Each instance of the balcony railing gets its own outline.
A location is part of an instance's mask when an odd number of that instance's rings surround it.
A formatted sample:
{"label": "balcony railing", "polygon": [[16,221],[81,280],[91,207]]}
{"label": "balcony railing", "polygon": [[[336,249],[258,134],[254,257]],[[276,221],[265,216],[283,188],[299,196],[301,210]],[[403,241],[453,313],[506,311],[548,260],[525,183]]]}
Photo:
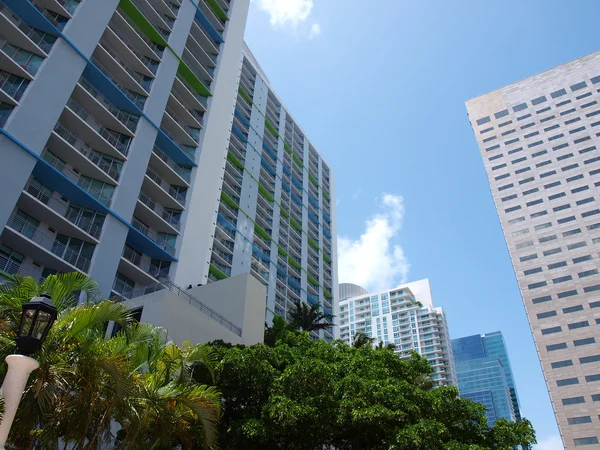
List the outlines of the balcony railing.
{"label": "balcony railing", "polygon": [[0,37],[0,49],[20,67],[32,76],[35,76],[43,60],[43,58],[28,51],[12,45]]}
{"label": "balcony railing", "polygon": [[10,217],[7,226],[34,242],[64,261],[84,272],[88,272],[91,260],[81,255],[57,240],[52,236],[45,233],[33,226],[22,218],[13,213]]}
{"label": "balcony railing", "polygon": [[43,159],[63,174],[68,178],[106,206],[110,206],[112,196],[107,196],[90,185],[86,186],[83,184],[81,176],[65,166],[65,163],[45,149],[41,155]]}
{"label": "balcony railing", "polygon": [[148,166],[146,173],[146,175],[156,183],[174,199],[183,206],[185,202],[187,192],[180,192],[173,188],[170,184],[165,181]]}
{"label": "balcony railing", "polygon": [[120,175],[122,162],[113,161],[109,162],[103,158],[101,153],[95,150],[81,139],[77,137],[74,133],[70,131],[59,122],[55,126],[54,131],[66,141],[74,148],[114,180],[118,182]]}
{"label": "balcony railing", "polygon": [[139,116],[132,116],[130,113],[123,111],[115,106],[105,97],[86,79],[82,77],[79,81],[79,85],[84,88],[87,92],[97,100],[118,120],[134,134],[139,120]]}
{"label": "balcony railing", "polygon": [[162,58],[164,51],[164,47],[160,45],[155,43],[146,37],[144,33],[139,29],[136,23],[131,20],[127,14],[123,13],[119,13],[120,17],[128,23],[134,30],[138,35],[156,54],[160,58]]}
{"label": "balcony railing", "polygon": [[38,10],[45,17],[60,31],[62,31],[69,20],[68,18],[61,15],[57,13],[50,11],[42,6],[36,0],[30,1]]}
{"label": "balcony railing", "polygon": [[116,292],[124,297],[128,299],[132,298],[135,289],[124,282],[116,278],[115,277],[113,284],[112,290]]}
{"label": "balcony railing", "polygon": [[17,101],[19,101],[28,86],[30,81],[23,78],[7,72],[0,70],[0,89]]}
{"label": "balcony railing", "polygon": [[137,72],[129,67],[114,48],[104,41],[100,41],[100,46],[127,72],[142,88],[145,92],[149,92],[152,85],[153,79]]}
{"label": "balcony railing", "polygon": [[183,167],[178,164],[174,161],[167,155],[161,150],[155,146],[153,149],[154,154],[157,156],[174,171],[184,180],[189,183],[191,180],[191,170]]}
{"label": "balcony railing", "polygon": [[[143,55],[133,48],[133,46],[126,44],[128,49],[135,55],[138,59],[149,71],[155,75],[158,68],[159,62],[152,59],[148,57]],[[118,27],[112,24],[108,26],[114,34],[120,38],[123,43],[129,43],[130,39],[126,37],[124,32],[119,29]]]}
{"label": "balcony railing", "polygon": [[168,269],[164,269],[160,268],[152,263],[150,258],[146,255],[141,254],[134,251],[130,247],[125,246],[122,255],[122,257],[129,261],[151,276],[157,279],[162,278],[168,278]]}
{"label": "balcony railing", "polygon": [[160,247],[171,255],[175,255],[175,248],[161,239],[157,232],[146,225],[134,217],[131,222],[131,225],[154,242]]}
{"label": "balcony railing", "polygon": [[22,32],[41,49],[46,53],[49,53],[57,38],[49,34],[33,28],[26,23],[22,21],[20,17],[15,14],[4,2],[0,0],[0,11]]}
{"label": "balcony railing", "polygon": [[51,209],[68,220],[75,225],[84,231],[97,239],[100,237],[102,227],[94,223],[88,218],[82,216],[78,210],[74,209],[66,202],[55,197],[54,194],[50,196],[44,191],[39,189],[31,180],[26,185],[24,189],[29,194],[43,203]]}
{"label": "balcony railing", "polygon": [[104,66],[94,57],[92,57],[91,62],[109,79],[114,83],[116,87],[120,89],[137,107],[143,110],[146,100],[146,96],[133,92],[121,85],[116,79],[113,75],[111,71]]}
{"label": "balcony railing", "polygon": [[[116,149],[125,156],[127,155],[131,138],[120,133],[107,129],[98,121],[84,108],[73,99],[69,99],[67,106],[78,116],[100,135]],[[124,141],[120,139],[124,137]]]}
{"label": "balcony railing", "polygon": [[157,203],[149,196],[142,191],[141,190],[138,198],[141,202],[158,215],[164,220],[176,229],[179,230],[180,226],[180,219],[175,217],[167,211],[166,212],[161,205]]}
{"label": "balcony railing", "polygon": [[189,146],[184,144],[178,139],[169,131],[164,127],[161,127],[161,129],[177,146],[193,160],[195,160],[195,157],[196,147]]}

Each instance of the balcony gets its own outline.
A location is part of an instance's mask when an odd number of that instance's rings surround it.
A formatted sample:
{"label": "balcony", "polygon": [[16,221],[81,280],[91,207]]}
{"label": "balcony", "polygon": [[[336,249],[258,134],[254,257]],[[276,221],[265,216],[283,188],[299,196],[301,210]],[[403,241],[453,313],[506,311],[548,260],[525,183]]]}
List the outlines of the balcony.
{"label": "balcony", "polygon": [[182,103],[187,103],[193,109],[205,112],[207,108],[207,98],[203,96],[198,93],[184,80],[178,75],[175,79],[173,86],[173,93],[180,99]]}
{"label": "balcony", "polygon": [[167,155],[155,146],[151,155],[150,166],[160,177],[170,184],[188,186],[191,179],[191,168],[181,166],[174,161]]}
{"label": "balcony", "polygon": [[97,59],[103,67],[105,67],[118,81],[122,85],[127,89],[143,96],[148,97],[153,79],[149,77],[137,72],[130,68],[116,50],[105,41],[101,41],[94,53],[92,60]]}
{"label": "balcony", "polygon": [[[193,145],[187,145],[183,143],[166,127],[161,126],[161,130],[180,150],[186,154],[193,160],[195,160],[195,155],[197,147],[197,144]],[[168,117],[168,114],[164,114],[163,119],[163,123],[165,117]],[[169,118],[168,122],[173,122],[173,118]]]}
{"label": "balcony", "polygon": [[14,212],[9,219],[5,230],[10,236],[12,246],[21,253],[34,256],[35,260],[46,266],[55,267],[61,271],[77,271],[88,272],[91,261],[77,252],[60,242],[53,236],[44,232],[36,227],[25,221]]}
{"label": "balcony", "polygon": [[112,195],[107,195],[96,189],[80,176],[82,175],[75,172],[66,166],[65,162],[63,161],[46,148],[42,151],[41,155],[43,159],[73,182],[79,186],[93,197],[106,206],[109,207],[112,200]]}
{"label": "balcony", "polygon": [[181,142],[187,146],[196,148],[199,144],[199,140],[200,128],[197,128],[187,125],[183,119],[171,108],[167,105],[163,119],[163,124],[176,135]]}
{"label": "balcony", "polygon": [[223,217],[225,219],[232,224],[232,225],[237,226],[238,213],[236,209],[230,207],[226,204],[224,202],[220,202],[219,205],[219,212]]}
{"label": "balcony", "polygon": [[57,38],[40,30],[33,28],[25,22],[8,7],[4,2],[0,1],[0,27],[3,31],[3,35],[11,42],[17,46],[36,54],[45,57],[50,51]]}
{"label": "balcony", "polygon": [[165,49],[163,46],[156,43],[147,38],[143,31],[140,30],[137,24],[130,19],[129,16],[120,10],[117,10],[117,12],[112,18],[111,27],[114,32],[115,28],[112,25],[116,25],[122,33],[124,33],[126,37],[130,37],[130,40],[137,41],[139,40],[140,44],[137,49],[145,48],[141,44],[141,43],[145,44],[146,48],[150,50],[150,53],[147,53],[147,50],[142,52],[151,57],[155,57],[160,60],[162,57]]}
{"label": "balcony", "polygon": [[124,135],[133,137],[139,121],[139,116],[120,109],[115,106],[105,97],[86,79],[81,77],[72,95],[73,100],[80,104],[85,104],[91,115],[101,118],[108,128],[112,129]]}
{"label": "balcony", "polygon": [[[50,137],[48,145],[53,149],[53,153],[77,167],[81,174],[86,175],[111,184],[118,182],[124,161],[117,160],[94,149],[59,122],[55,125],[52,136]],[[75,149],[81,156],[73,155],[72,149]]]}
{"label": "balcony", "polygon": [[224,21],[218,18],[212,10],[206,3],[204,0],[201,0],[197,3],[201,10],[208,19],[213,27],[221,34],[225,30],[224,25]]}
{"label": "balcony", "polygon": [[[156,74],[159,65],[159,61],[143,55],[134,47],[134,44],[139,45],[139,40],[131,41],[131,34],[123,31],[118,27],[110,24],[106,29],[103,36],[103,42],[114,48],[118,48],[120,51],[119,55],[123,58],[123,62],[134,71],[142,75],[153,78]],[[142,48],[148,48],[145,44]]]}
{"label": "balcony", "polygon": [[117,294],[120,298],[117,300],[122,301],[122,298],[127,299],[133,298],[134,292],[134,288],[127,284],[121,280],[115,278],[113,284],[112,291]]}
{"label": "balcony", "polygon": [[161,248],[173,256],[175,255],[175,247],[167,243],[159,234],[159,232],[151,228],[143,223],[134,216],[131,221],[131,225],[147,237],[154,242]]}
{"label": "balcony", "polygon": [[168,101],[167,109],[173,112],[172,116],[176,118],[182,118],[185,124],[191,127],[200,129],[202,127],[204,115],[204,110],[200,111],[191,108],[183,104],[174,93],[173,89]]}
{"label": "balcony", "polygon": [[28,86],[30,82],[29,80],[7,72],[0,70],[0,101],[16,106]]}
{"label": "balcony", "polygon": [[128,278],[139,284],[145,285],[158,282],[160,278],[168,278],[169,268],[161,268],[152,263],[152,258],[137,251],[128,245],[125,245],[122,255],[121,261],[119,265],[118,271]]}
{"label": "balcony", "polygon": [[218,238],[224,241],[230,242],[232,245],[235,240],[235,233],[233,230],[226,228],[224,224],[223,225],[219,219],[216,228],[217,232],[215,238],[219,237]]}
{"label": "balcony", "polygon": [[204,84],[206,88],[210,90],[211,85],[214,79],[214,69],[208,67],[199,60],[195,53],[192,52],[192,48],[199,48],[196,46],[189,48],[186,46],[182,55],[182,59],[190,68],[198,78]]}
{"label": "balcony", "polygon": [[21,77],[32,80],[39,68],[44,58],[43,58],[28,51],[12,45],[0,37],[0,70],[11,72]]}
{"label": "balcony", "polygon": [[41,189],[40,183],[30,179],[26,185],[19,201],[19,208],[29,214],[35,214],[41,221],[58,230],[62,230],[69,235],[84,240],[88,240],[98,242],[102,229],[102,225],[80,214],[78,209],[74,209],[68,202],[64,201],[62,196],[58,192],[53,192],[48,196],[48,190]]}
{"label": "balcony", "polygon": [[213,242],[213,248],[219,251],[227,254],[231,256],[233,255],[234,249],[234,243],[228,240],[222,239],[215,237],[214,241]]}
{"label": "balcony", "polygon": [[[146,171],[146,177],[149,179],[165,193],[170,197],[168,205],[170,207],[179,208],[183,208],[185,204],[186,196],[186,191],[180,192],[172,185],[163,180],[152,168],[148,167]],[[174,199],[176,203],[172,203]],[[161,192],[158,194],[162,196]],[[146,184],[146,181],[143,182]]]}
{"label": "balcony", "polygon": [[177,233],[180,228],[180,213],[176,215],[171,211],[165,210],[162,205],[153,200],[148,194],[141,190],[137,200],[143,205],[135,210],[142,220],[148,223],[152,223],[156,229],[162,232],[173,233]]}
{"label": "balcony", "polygon": [[213,248],[212,253],[212,258],[211,258],[213,265],[215,262],[225,267],[233,265],[232,264],[233,257],[232,255],[219,250],[217,248]]}
{"label": "balcony", "polygon": [[172,24],[167,17],[163,14],[159,13],[149,1],[145,0],[132,0],[132,2],[144,15],[147,19],[163,36],[167,41],[169,37],[172,30],[171,26]]}

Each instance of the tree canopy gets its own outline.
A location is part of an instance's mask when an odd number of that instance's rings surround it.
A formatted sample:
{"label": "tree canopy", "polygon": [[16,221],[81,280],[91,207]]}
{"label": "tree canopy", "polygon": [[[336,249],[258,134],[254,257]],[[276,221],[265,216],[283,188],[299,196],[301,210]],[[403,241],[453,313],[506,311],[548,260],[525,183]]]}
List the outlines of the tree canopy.
{"label": "tree canopy", "polygon": [[[373,347],[371,340],[357,346],[311,339],[310,331],[300,331],[277,316],[264,335],[269,345],[233,345],[220,341],[204,345],[175,345],[161,328],[133,322],[124,304],[100,299],[96,284],[83,274],[49,276],[42,285],[30,277],[0,286],[0,358],[15,351],[14,339],[23,303],[48,290],[60,313],[41,349],[34,355],[41,367],[32,373],[9,437],[9,450],[56,449],[69,443],[76,450],[124,449],[139,450],[188,450],[216,448],[254,450],[321,450],[326,447],[341,450],[510,450],[517,445],[535,444],[535,433],[527,419],[515,424],[500,420],[489,430],[483,406],[459,397],[455,387],[432,388],[430,363],[416,353],[408,360],[401,359],[388,346]],[[325,318],[309,312],[312,319],[297,329],[307,330]],[[106,325],[110,320],[119,324],[122,331],[107,337]],[[85,304],[75,306],[82,292],[88,300]],[[1,364],[0,376],[4,375],[7,365]]]}
{"label": "tree canopy", "polygon": [[[326,445],[341,450],[360,449],[385,450],[484,450],[488,449],[511,450],[516,445],[529,445],[535,442],[535,434],[529,422],[525,420],[517,424],[499,420],[492,429],[488,429],[483,405],[459,397],[455,387],[434,388],[427,378],[433,371],[428,361],[415,353],[410,360],[402,360],[388,348],[374,349],[369,345],[356,348],[339,342],[312,341],[307,333],[295,333],[283,330],[273,347],[260,344],[251,347],[235,346],[212,343],[220,358],[215,370],[215,382],[223,394],[222,406],[223,414],[219,426],[221,447],[233,449],[257,449],[320,450]],[[203,373],[197,373],[198,382],[205,382]]]}

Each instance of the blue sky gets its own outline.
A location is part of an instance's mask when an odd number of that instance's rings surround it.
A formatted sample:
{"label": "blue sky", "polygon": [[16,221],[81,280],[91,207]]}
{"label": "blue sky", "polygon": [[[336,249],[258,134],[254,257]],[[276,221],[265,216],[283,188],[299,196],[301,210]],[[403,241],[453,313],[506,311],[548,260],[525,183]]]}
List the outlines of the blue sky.
{"label": "blue sky", "polygon": [[431,279],[435,304],[445,308],[453,337],[502,330],[507,342],[524,415],[534,423],[542,450],[562,448],[528,324],[475,139],[468,123],[464,101],[600,49],[597,21],[600,5],[597,0],[557,1],[398,0],[383,2],[348,0],[252,0],[245,37],[278,94],[335,172],[337,196],[337,225],[340,238],[340,281],[353,281],[371,288],[391,287],[405,280]]}

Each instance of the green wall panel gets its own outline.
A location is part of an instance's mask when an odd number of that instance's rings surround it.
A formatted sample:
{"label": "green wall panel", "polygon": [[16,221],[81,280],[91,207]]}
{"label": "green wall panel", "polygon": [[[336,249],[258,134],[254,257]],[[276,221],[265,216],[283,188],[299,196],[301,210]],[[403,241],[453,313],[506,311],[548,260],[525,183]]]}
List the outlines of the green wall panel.
{"label": "green wall panel", "polygon": [[225,193],[223,192],[221,192],[221,197],[220,197],[222,201],[232,208],[238,210],[240,209],[238,205]]}
{"label": "green wall panel", "polygon": [[216,0],[207,0],[207,2],[212,11],[214,12],[217,17],[224,21],[228,21],[230,19],[229,18],[226,13],[220,6],[217,2]]}
{"label": "green wall panel", "polygon": [[256,233],[264,239],[269,240],[267,241],[272,241],[272,237],[264,230],[257,224],[255,222],[254,227],[254,229],[255,233]]}
{"label": "green wall panel", "polygon": [[134,22],[149,39],[154,42],[165,47],[168,47],[168,43],[164,38],[145,17],[141,11],[129,0],[121,0],[119,5],[123,10]]}
{"label": "green wall panel", "polygon": [[216,278],[220,280],[228,278],[228,276],[227,275],[212,264],[210,264],[209,269],[209,273],[216,277]]}
{"label": "green wall panel", "polygon": [[230,152],[228,152],[227,157],[227,158],[233,165],[237,167],[243,171],[245,170],[245,168],[244,164],[240,161]]}

